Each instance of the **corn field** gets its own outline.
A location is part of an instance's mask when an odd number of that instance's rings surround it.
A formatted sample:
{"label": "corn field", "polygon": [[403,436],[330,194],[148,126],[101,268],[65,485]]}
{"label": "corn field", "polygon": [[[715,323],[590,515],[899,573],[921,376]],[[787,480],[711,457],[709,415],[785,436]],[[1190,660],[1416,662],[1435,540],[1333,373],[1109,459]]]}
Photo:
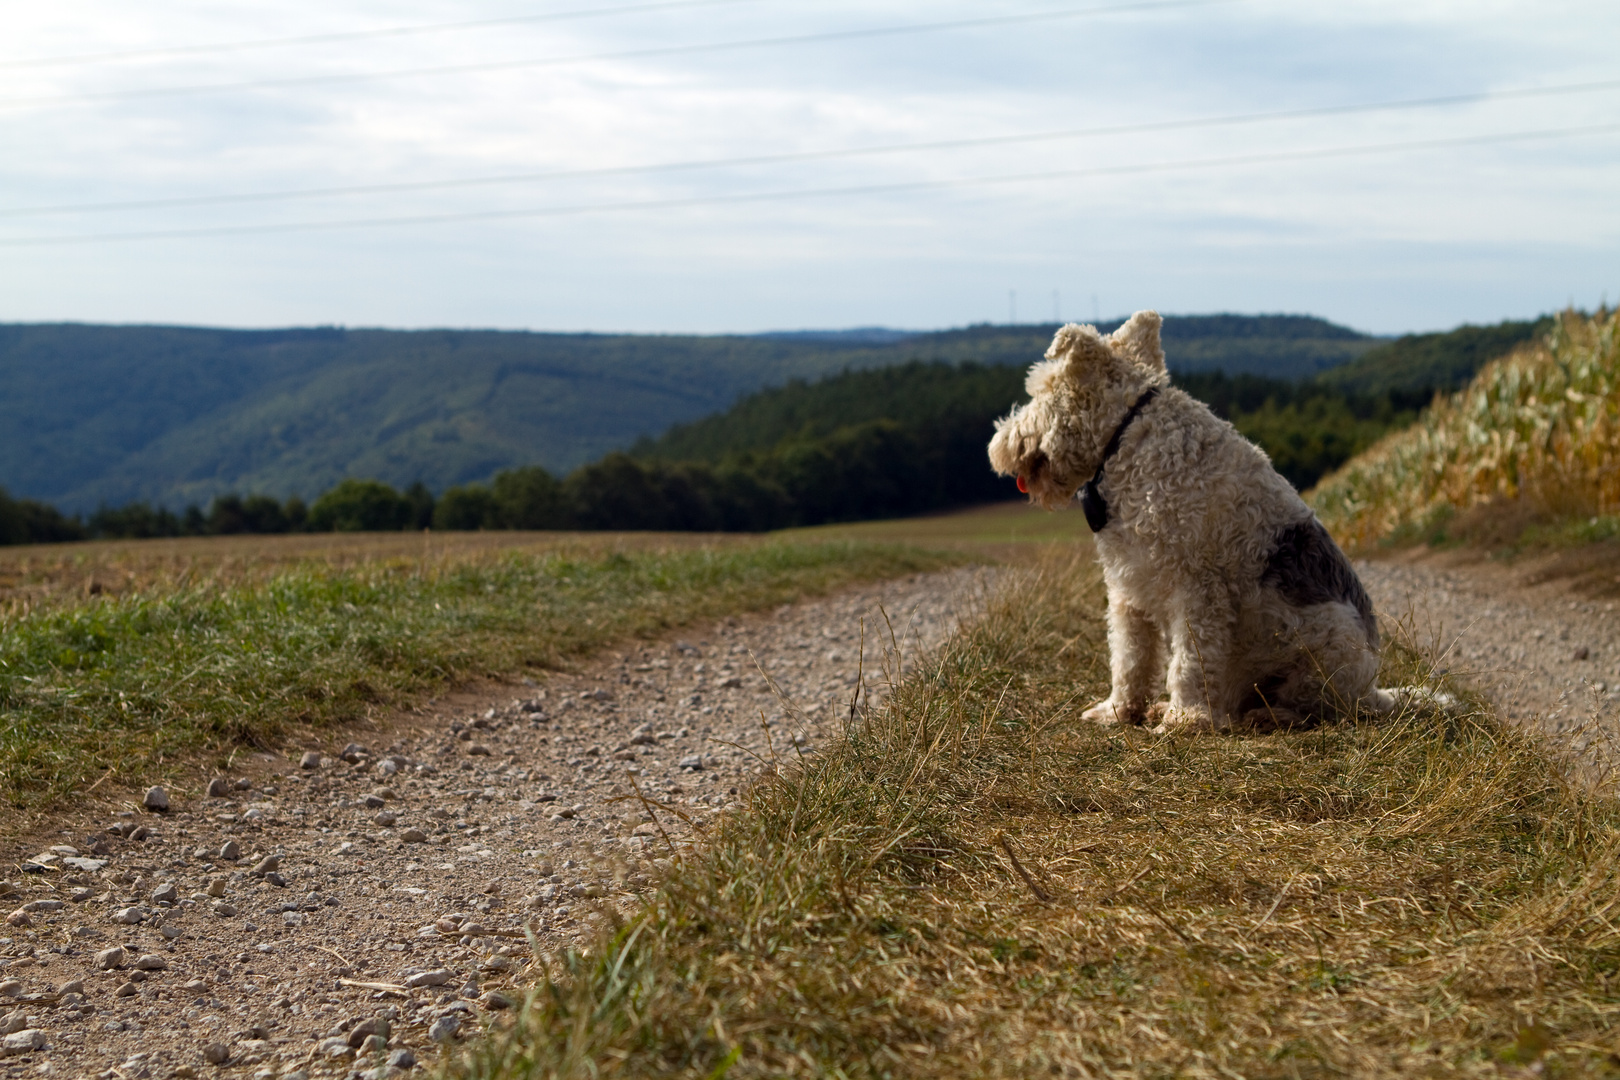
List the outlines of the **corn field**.
{"label": "corn field", "polygon": [[1600,310],[1595,316],[1564,312],[1547,336],[1487,365],[1462,392],[1435,401],[1415,426],[1386,437],[1319,483],[1307,496],[1327,527],[1348,547],[1373,544],[1406,527],[1420,527],[1448,511],[1464,511],[1482,503],[1523,499],[1546,517],[1561,520],[1611,514],[1620,509],[1620,322],[1614,311]]}

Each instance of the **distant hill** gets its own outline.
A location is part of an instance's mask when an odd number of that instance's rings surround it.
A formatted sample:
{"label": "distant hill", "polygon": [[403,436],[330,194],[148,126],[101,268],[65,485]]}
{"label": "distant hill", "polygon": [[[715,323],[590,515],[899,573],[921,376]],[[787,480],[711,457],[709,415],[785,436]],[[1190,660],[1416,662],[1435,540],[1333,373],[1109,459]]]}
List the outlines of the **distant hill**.
{"label": "distant hill", "polygon": [[[347,476],[376,478],[401,488],[419,479],[436,491],[532,463],[562,474],[636,440],[720,411],[761,388],[916,361],[1024,367],[1042,353],[1055,326],[981,326],[929,334],[870,328],[844,332],[788,332],[749,336],[611,335],[439,330],[415,332],[332,328],[240,331],[182,327],[0,324],[0,484],[17,497],[46,501],[72,512],[142,500],[175,508],[229,491],[312,497]],[[1309,316],[1170,316],[1163,332],[1175,371],[1223,370],[1297,379],[1344,364],[1380,345],[1378,340]]]}
{"label": "distant hill", "polygon": [[1407,335],[1372,348],[1352,362],[1322,373],[1317,380],[1321,385],[1354,394],[1377,395],[1391,392],[1421,398],[1424,402],[1436,392],[1449,392],[1462,388],[1488,363],[1551,329],[1555,321],[1551,315],[1534,320],[1510,320],[1487,326],[1464,325],[1452,331]]}

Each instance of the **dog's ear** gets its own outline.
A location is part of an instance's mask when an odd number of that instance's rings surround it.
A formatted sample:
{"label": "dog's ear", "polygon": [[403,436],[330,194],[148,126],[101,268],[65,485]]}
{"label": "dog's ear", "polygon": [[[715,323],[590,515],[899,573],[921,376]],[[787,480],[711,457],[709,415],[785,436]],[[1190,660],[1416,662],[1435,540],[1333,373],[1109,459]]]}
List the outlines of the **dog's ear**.
{"label": "dog's ear", "polygon": [[1139,365],[1153,372],[1165,372],[1166,362],[1160,339],[1161,317],[1153,310],[1144,310],[1137,312],[1110,336],[1111,343]]}
{"label": "dog's ear", "polygon": [[1072,377],[1105,368],[1114,360],[1107,343],[1093,326],[1070,324],[1058,330],[1045,355],[1048,361],[1056,363],[1038,364],[1031,371],[1030,381],[1034,382],[1037,369],[1045,369],[1047,380],[1061,369]]}

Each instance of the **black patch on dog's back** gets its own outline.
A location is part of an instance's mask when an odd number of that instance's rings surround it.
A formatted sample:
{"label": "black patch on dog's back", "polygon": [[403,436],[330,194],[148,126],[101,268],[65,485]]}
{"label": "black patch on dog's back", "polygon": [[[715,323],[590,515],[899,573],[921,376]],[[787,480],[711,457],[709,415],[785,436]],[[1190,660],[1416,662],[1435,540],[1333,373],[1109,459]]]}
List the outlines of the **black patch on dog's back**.
{"label": "black patch on dog's back", "polygon": [[1370,599],[1346,557],[1320,523],[1314,517],[1284,529],[1278,536],[1275,547],[1268,558],[1261,580],[1263,584],[1276,588],[1293,604],[1300,606],[1340,601],[1354,607],[1360,616],[1370,647],[1378,648],[1378,633]]}

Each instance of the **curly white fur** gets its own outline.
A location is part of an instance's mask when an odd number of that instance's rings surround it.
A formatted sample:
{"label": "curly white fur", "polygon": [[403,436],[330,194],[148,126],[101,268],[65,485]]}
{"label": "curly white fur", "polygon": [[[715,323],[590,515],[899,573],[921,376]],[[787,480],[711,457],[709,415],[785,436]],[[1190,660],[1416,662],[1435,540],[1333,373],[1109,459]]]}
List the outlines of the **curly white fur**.
{"label": "curly white fur", "polygon": [[[1266,455],[1202,404],[1169,384],[1156,312],[1141,311],[1106,338],[1088,324],[1060,328],[1043,360],[1032,366],[1025,385],[1032,400],[999,422],[988,452],[997,472],[1018,477],[1034,502],[1053,510],[1067,505],[1101,465],[1105,448],[1131,407],[1152,387],[1160,392],[1127,427],[1099,488],[1109,507],[1109,522],[1095,537],[1108,591],[1112,693],[1084,714],[1093,721],[1142,723],[1152,715],[1169,727],[1225,728],[1246,715],[1251,722],[1284,721],[1364,706],[1383,713],[1396,706],[1397,696],[1376,687],[1377,633],[1366,597],[1347,562],[1290,484],[1273,469]],[[1155,705],[1162,685],[1170,691],[1168,705]]]}

